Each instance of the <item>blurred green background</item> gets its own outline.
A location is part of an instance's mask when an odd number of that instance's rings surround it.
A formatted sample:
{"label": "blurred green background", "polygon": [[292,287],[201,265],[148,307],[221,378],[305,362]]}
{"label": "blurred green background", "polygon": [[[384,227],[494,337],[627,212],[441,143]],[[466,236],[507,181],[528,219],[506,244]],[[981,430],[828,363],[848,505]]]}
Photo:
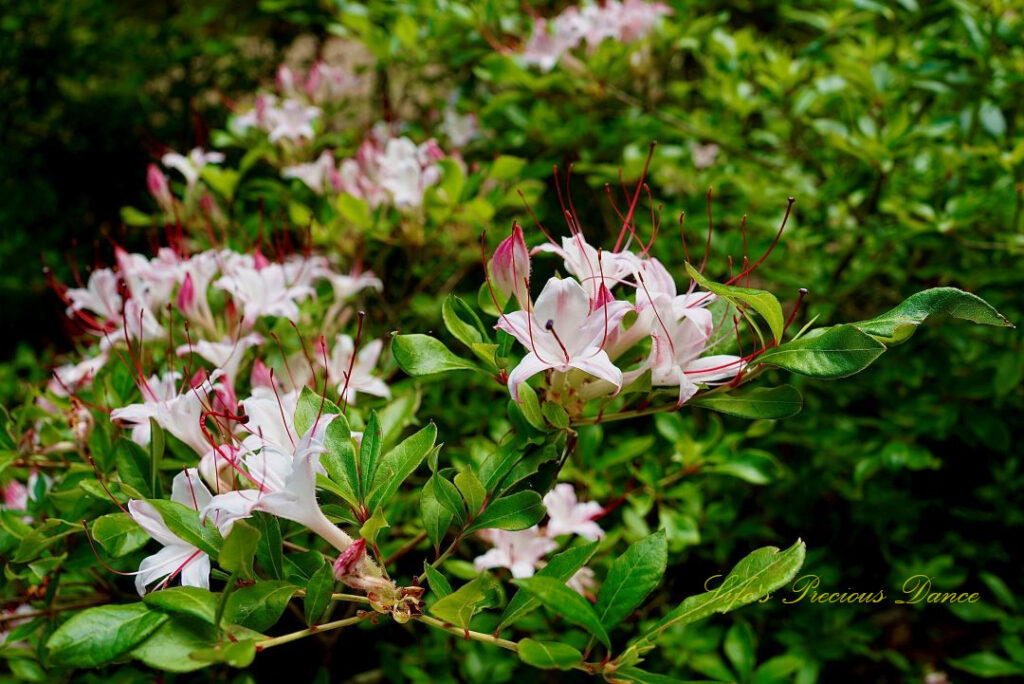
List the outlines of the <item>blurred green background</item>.
{"label": "blurred green background", "polygon": [[[739,252],[738,216],[749,214],[752,245],[766,246],[789,196],[797,197],[794,224],[757,283],[793,300],[797,287],[810,288],[807,312],[824,323],[867,318],[925,287],[949,284],[977,293],[1016,323],[1024,319],[1022,255],[1024,248],[1024,27],[1021,3],[951,1],[672,2],[674,16],[637,59],[604,44],[583,65],[542,74],[515,68],[482,37],[479,26],[520,35],[530,24],[516,2],[323,4],[312,2],[85,2],[9,3],[0,22],[1,117],[0,302],[8,332],[0,346],[0,396],[11,397],[45,372],[47,350],[66,347],[57,298],[46,290],[40,257],[68,279],[68,259],[84,266],[109,260],[107,236],[145,245],[145,236],[121,231],[120,207],[147,206],[144,167],[167,147],[187,150],[224,123],[228,102],[267,82],[286,48],[301,36],[319,41],[336,34],[385,46],[403,17],[415,17],[420,39],[377,52],[378,89],[404,106],[395,79],[441,64],[440,88],[457,87],[462,109],[476,113],[488,135],[474,150],[482,158],[509,153],[529,160],[525,175],[548,183],[540,216],[558,215],[548,174],[552,164],[576,163],[575,196],[594,199],[583,212],[592,244],[616,232],[601,189],[622,167],[635,173],[651,140],[659,140],[651,181],[653,195],[666,204],[666,226],[678,209],[701,217],[706,189],[712,185],[720,228],[712,241],[712,256]],[[612,499],[635,468],[651,487],[666,477],[665,460],[690,473],[629,502],[622,519],[633,534],[662,523],[669,530],[677,582],[690,588],[763,541],[805,538],[810,551],[805,569],[835,591],[898,588],[912,573],[930,574],[937,589],[980,591],[984,602],[971,606],[759,605],[670,637],[647,669],[756,682],[747,661],[768,662],[799,681],[1011,681],[1024,671],[1024,620],[1020,542],[1024,526],[1024,453],[1020,441],[1024,364],[1019,332],[933,323],[868,371],[838,384],[797,380],[807,400],[802,415],[777,425],[740,423],[687,412],[658,421],[605,430],[602,450],[628,455],[616,464],[586,472],[596,495]],[[512,682],[516,665],[475,644],[459,644],[453,661],[443,640],[406,650],[400,642],[375,644],[383,677]],[[487,417],[467,407],[433,415],[429,395],[422,411],[454,435],[487,428]],[[275,652],[254,675],[267,682],[295,663]],[[328,657],[313,646],[300,671],[311,676]],[[665,454],[661,462],[637,465],[629,449]],[[706,465],[724,456],[747,467],[724,473]],[[426,318],[437,303],[433,296],[410,303]],[[565,3],[533,3],[533,10],[549,16]],[[659,248],[680,258],[678,246],[666,236]],[[713,146],[713,163],[696,163]],[[692,218],[693,241],[703,228]]]}

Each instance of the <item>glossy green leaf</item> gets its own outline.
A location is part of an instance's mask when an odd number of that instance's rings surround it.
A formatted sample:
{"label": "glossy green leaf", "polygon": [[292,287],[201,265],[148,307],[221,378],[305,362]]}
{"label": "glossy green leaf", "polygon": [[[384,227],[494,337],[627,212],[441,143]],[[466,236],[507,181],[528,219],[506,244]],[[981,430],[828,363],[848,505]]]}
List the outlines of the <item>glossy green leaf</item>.
{"label": "glossy green leaf", "polygon": [[324,445],[326,452],[321,455],[320,461],[329,478],[337,487],[337,491],[347,501],[354,506],[359,505],[360,478],[356,452],[349,424],[344,415],[338,414],[327,426],[324,438]]}
{"label": "glossy green leaf", "polygon": [[260,632],[266,630],[277,622],[297,588],[292,583],[281,581],[261,581],[253,585],[236,589],[228,596],[224,617],[227,622],[238,624]]}
{"label": "glossy green leaf", "polygon": [[487,493],[482,483],[472,470],[467,469],[457,474],[454,478],[454,484],[461,494],[464,500],[471,517],[479,512],[486,498]]}
{"label": "glossy green leaf", "polygon": [[90,608],[75,614],[52,634],[46,644],[50,663],[59,666],[92,667],[108,663],[135,647],[162,625],[169,617],[163,613],[151,609],[142,602],[122,605],[108,605]]}
{"label": "glossy green leaf", "polygon": [[121,557],[144,546],[150,539],[149,535],[129,516],[124,513],[114,513],[99,517],[93,523],[91,529],[91,536],[98,543],[113,557]]}
{"label": "glossy green leaf", "polygon": [[821,378],[842,378],[856,373],[871,365],[886,349],[885,345],[852,325],[841,325],[812,333],[768,351],[757,358],[757,362],[782,368],[800,374]]}
{"label": "glossy green leaf", "polygon": [[376,411],[371,411],[369,419],[363,431],[359,451],[359,463],[361,475],[360,480],[360,488],[359,497],[364,500],[374,479],[381,455],[383,446],[383,433],[380,421]]}
{"label": "glossy green leaf", "polygon": [[543,669],[555,669],[568,670],[582,661],[583,656],[579,650],[561,642],[541,641],[527,638],[521,640],[518,644],[518,653],[521,660],[531,666]]}
{"label": "glossy green leaf", "polygon": [[784,552],[775,547],[766,547],[755,551],[742,559],[715,589],[687,598],[653,627],[637,642],[630,646],[629,651],[639,651],[663,632],[674,625],[686,625],[716,613],[725,613],[758,600],[790,582],[802,565],[805,557],[805,546],[802,541],[798,541]]}
{"label": "glossy green leaf", "polygon": [[165,612],[190,616],[212,625],[214,625],[220,596],[206,589],[188,586],[177,586],[148,593],[143,599],[145,604]]}
{"label": "glossy green leaf", "polygon": [[912,335],[917,326],[933,315],[944,315],[985,325],[1012,327],[1012,323],[981,298],[967,292],[952,287],[942,287],[921,291],[909,297],[900,304],[889,311],[871,319],[851,324],[882,342],[889,344],[897,344],[906,340]]}
{"label": "glossy green leaf", "polygon": [[600,589],[595,606],[595,610],[604,627],[610,631],[637,608],[661,581],[666,568],[668,548],[665,530],[661,530],[630,545],[624,554],[615,560]]}
{"label": "glossy green leaf", "polygon": [[237,520],[232,526],[230,533],[224,541],[218,560],[222,568],[242,579],[254,579],[253,562],[261,535],[260,530],[246,520]]}
{"label": "glossy green leaf", "polygon": [[475,365],[454,354],[440,341],[427,335],[417,334],[395,335],[392,341],[392,354],[399,366],[409,375],[415,377],[460,370],[480,370]]}
{"label": "glossy green leaf", "polygon": [[437,434],[436,426],[431,423],[399,444],[381,458],[367,498],[367,508],[371,510],[384,505],[419,465],[434,446]]}
{"label": "glossy green leaf", "polygon": [[452,593],[437,600],[429,610],[432,615],[446,622],[463,629],[468,629],[473,616],[482,606],[497,584],[497,580],[487,573],[478,576]]}
{"label": "glossy green leaf", "polygon": [[539,522],[546,513],[540,495],[532,491],[524,490],[499,499],[491,503],[469,527],[468,531],[493,528],[508,530],[519,530],[527,528]]}
{"label": "glossy green leaf", "polygon": [[[589,561],[598,547],[597,541],[584,545],[572,547],[552,557],[547,564],[536,573],[535,577],[549,577],[565,583],[581,568]],[[511,599],[504,610],[497,628],[499,631],[537,608],[540,604],[539,600],[527,591],[520,590]]]}
{"label": "glossy green leaf", "polygon": [[199,512],[191,508],[169,500],[151,499],[148,501],[157,511],[170,530],[178,537],[208,554],[215,560],[218,556],[223,540],[216,526],[210,520],[204,523],[200,522]]}
{"label": "glossy green leaf", "polygon": [[583,628],[608,647],[610,647],[610,639],[597,614],[588,601],[560,580],[550,577],[536,576],[513,581],[530,593],[542,604],[565,621]]}
{"label": "glossy green leaf", "polygon": [[318,570],[314,572],[306,587],[306,594],[303,600],[304,614],[307,624],[311,626],[319,624],[330,603],[335,584],[332,565],[325,561]]}
{"label": "glossy green leaf", "polygon": [[208,662],[191,656],[195,652],[208,647],[217,642],[218,632],[210,624],[182,615],[174,615],[151,636],[132,651],[132,656],[146,665],[163,671],[184,673],[194,671],[207,666]]}
{"label": "glossy green leaf", "polygon": [[751,389],[734,391],[726,394],[699,395],[686,405],[705,408],[728,415],[749,419],[783,419],[797,414],[801,410],[803,400],[798,390],[789,384],[776,387],[759,387]]}
{"label": "glossy green leaf", "polygon": [[449,582],[438,570],[428,563],[424,561],[424,572],[431,590],[438,598],[442,598],[451,594],[453,590]]}
{"label": "glossy green leaf", "polygon": [[422,488],[420,494],[420,512],[424,528],[432,544],[437,548],[450,526],[454,517],[451,511],[439,500],[438,483],[444,479],[434,474]]}
{"label": "glossy green leaf", "polygon": [[297,433],[296,438],[305,436],[319,416],[333,414],[340,414],[340,408],[329,399],[315,392],[307,386],[303,386],[297,401],[293,420],[295,429]]}
{"label": "glossy green leaf", "polygon": [[691,278],[703,289],[715,294],[739,308],[745,305],[762,316],[770,329],[776,342],[780,342],[784,325],[784,319],[781,307],[776,297],[767,291],[721,284],[708,279],[689,263],[685,263],[686,269]]}

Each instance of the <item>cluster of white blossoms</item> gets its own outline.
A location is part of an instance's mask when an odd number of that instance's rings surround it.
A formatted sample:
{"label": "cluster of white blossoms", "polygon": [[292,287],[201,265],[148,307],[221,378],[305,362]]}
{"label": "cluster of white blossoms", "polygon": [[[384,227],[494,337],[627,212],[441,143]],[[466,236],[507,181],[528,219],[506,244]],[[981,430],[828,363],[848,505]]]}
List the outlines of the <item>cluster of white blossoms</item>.
{"label": "cluster of white blossoms", "polygon": [[[301,390],[310,383],[349,406],[361,395],[389,398],[391,390],[375,371],[384,344],[379,339],[363,344],[340,331],[327,340],[330,324],[312,326],[322,332],[312,349],[294,353],[278,374],[271,370],[259,324],[264,317],[283,318],[306,327],[299,304],[316,297],[318,283],[329,283],[334,302],[322,304],[323,322],[344,319],[341,309],[358,291],[383,287],[372,273],[341,274],[324,257],[293,255],[272,262],[258,250],[244,254],[225,249],[204,251],[187,257],[174,248],[164,248],[152,259],[117,249],[115,267],[94,270],[80,288],[58,288],[67,305],[67,313],[98,339],[97,355],[56,369],[50,389],[56,396],[76,396],[107,363],[124,363],[130,368],[142,395],[141,402],[111,408],[110,419],[130,429],[134,442],[149,444],[153,422],[194,452],[195,462],[175,479],[171,500],[201,512],[226,534],[233,522],[259,509],[301,523],[344,551],[352,540],[327,520],[316,503],[315,483],[328,415],[300,434],[293,421]],[[180,576],[184,584],[207,587],[209,582],[209,560],[203,552],[173,534],[150,503],[131,501],[126,510],[164,549],[144,561],[137,575],[138,590]],[[142,368],[143,350],[162,346],[169,371],[147,377]],[[24,508],[25,488],[5,490],[5,505]],[[208,366],[192,372],[196,356]],[[240,375],[244,363],[250,368],[248,380]]]}
{"label": "cluster of white blossoms", "polygon": [[661,17],[671,14],[671,9],[663,3],[640,0],[607,0],[601,3],[589,3],[568,8],[552,19],[536,18],[532,35],[520,54],[524,64],[536,66],[545,71],[552,69],[562,56],[585,42],[592,49],[608,38],[623,43],[635,41],[651,32]]}
{"label": "cluster of white blossoms", "polygon": [[442,173],[438,162],[447,156],[435,140],[431,139],[418,145],[408,137],[392,135],[389,125],[380,122],[365,138],[354,157],[345,159],[338,164],[332,151],[324,150],[315,161],[287,167],[282,170],[282,177],[299,179],[316,194],[343,192],[362,200],[371,208],[387,205],[403,210],[422,206],[425,191],[440,181]]}
{"label": "cluster of white blossoms", "polygon": [[[477,535],[491,544],[492,548],[475,559],[474,564],[478,570],[498,568],[508,568],[514,578],[531,577],[535,571],[545,566],[544,556],[558,548],[557,537],[575,534],[592,541],[603,538],[604,532],[594,519],[603,514],[604,510],[598,502],[579,502],[573,486],[567,483],[560,483],[542,498],[549,518],[543,527],[535,525],[529,528],[517,531],[494,529],[483,530]],[[594,572],[585,567],[578,570],[568,582],[569,586],[584,596],[594,585]]]}
{"label": "cluster of white blossoms", "polygon": [[[589,245],[577,227],[558,244],[552,241],[532,251],[552,253],[562,258],[567,277],[549,279],[534,302],[530,294],[531,253],[527,248],[519,225],[495,251],[490,264],[491,283],[497,297],[518,302],[519,310],[502,312],[495,327],[512,335],[527,352],[507,378],[511,397],[518,401],[521,385],[535,375],[546,372],[550,394],[565,405],[614,394],[649,371],[653,387],[678,387],[678,404],[688,401],[702,386],[729,382],[740,375],[750,357],[704,353],[735,330],[731,320],[725,326],[725,314],[716,319],[709,307],[717,298],[713,293],[697,290],[693,280],[685,292],[678,292],[675,281],[663,264],[648,254],[649,244],[637,253],[628,249],[632,239],[609,253]],[[644,348],[642,342],[649,341],[649,352],[639,358],[629,352]],[[625,292],[625,298],[617,298],[615,292]]]}

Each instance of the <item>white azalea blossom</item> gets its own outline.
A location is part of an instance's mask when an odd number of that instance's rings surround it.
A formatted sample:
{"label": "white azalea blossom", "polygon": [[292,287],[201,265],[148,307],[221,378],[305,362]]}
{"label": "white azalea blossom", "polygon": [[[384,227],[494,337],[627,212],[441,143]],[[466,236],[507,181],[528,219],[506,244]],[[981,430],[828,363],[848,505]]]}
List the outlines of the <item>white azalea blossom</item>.
{"label": "white azalea blossom", "polygon": [[567,483],[560,483],[546,494],[543,499],[549,518],[545,531],[549,538],[567,534],[576,534],[592,541],[603,538],[604,532],[593,519],[604,510],[598,502],[578,502],[574,487]]}
{"label": "white azalea blossom", "polygon": [[[168,584],[176,576],[180,575],[182,585],[209,589],[209,583],[211,566],[209,556],[203,551],[179,537],[170,530],[155,507],[146,501],[134,500],[128,502],[128,513],[150,537],[162,544],[164,548],[143,560],[135,577],[135,587],[141,597],[152,584]],[[172,485],[171,501],[181,504],[194,510],[198,510],[207,505],[211,499],[211,495],[199,476],[197,470],[193,468],[178,474],[174,479]]]}

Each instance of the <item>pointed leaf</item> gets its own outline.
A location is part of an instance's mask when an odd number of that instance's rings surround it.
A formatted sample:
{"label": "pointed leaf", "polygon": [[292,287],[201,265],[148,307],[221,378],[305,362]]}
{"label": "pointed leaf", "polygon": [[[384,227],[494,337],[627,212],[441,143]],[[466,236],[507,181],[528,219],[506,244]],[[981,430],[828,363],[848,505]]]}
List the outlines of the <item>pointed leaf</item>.
{"label": "pointed leaf", "polygon": [[367,507],[371,510],[384,505],[419,465],[434,446],[437,433],[436,425],[431,423],[399,444],[381,458],[370,492],[367,497]]}
{"label": "pointed leaf", "polygon": [[451,624],[463,629],[468,629],[473,616],[492,592],[497,581],[494,577],[488,574],[481,574],[454,592],[439,599],[434,604],[429,610],[432,615]]}
{"label": "pointed leaf", "polygon": [[409,375],[415,377],[460,370],[480,370],[478,367],[454,354],[440,341],[427,335],[417,334],[395,335],[392,341],[392,353],[399,366]]}
{"label": "pointed leaf", "polygon": [[667,540],[665,531],[661,530],[630,545],[626,552],[614,562],[598,594],[595,610],[605,628],[610,630],[632,613],[659,584],[665,571],[667,562]]}
{"label": "pointed leaf", "polygon": [[761,387],[722,394],[699,395],[686,405],[697,406],[713,410],[728,415],[749,419],[781,419],[796,415],[802,409],[802,398],[798,390],[788,384],[777,387],[767,388]]}
{"label": "pointed leaf", "polygon": [[525,663],[541,669],[556,669],[567,670],[581,662],[583,657],[580,651],[566,644],[559,642],[542,642],[527,638],[522,640],[518,644],[518,653],[521,660]]}
{"label": "pointed leaf", "polygon": [[325,431],[324,444],[327,451],[321,455],[321,463],[331,481],[337,485],[337,491],[347,501],[356,507],[359,503],[360,478],[359,473],[359,465],[348,422],[344,415],[339,414],[331,420]]}
{"label": "pointed leaf", "polygon": [[891,310],[874,318],[852,324],[864,332],[887,344],[897,344],[906,340],[912,335],[917,326],[924,322],[929,316],[942,314],[980,324],[1007,327],[1012,327],[1012,323],[981,298],[967,292],[951,287],[941,287],[926,290],[916,293]]}
{"label": "pointed leaf", "polygon": [[686,268],[691,278],[704,289],[717,295],[739,308],[743,304],[760,314],[768,325],[776,342],[780,342],[784,325],[784,319],[781,306],[775,296],[766,291],[748,288],[726,285],[714,282],[704,276],[687,261]]}
{"label": "pointed leaf", "polygon": [[514,583],[524,588],[554,613],[566,621],[585,629],[610,649],[610,640],[597,614],[589,602],[560,580],[535,575],[534,577],[514,580]]}
{"label": "pointed leaf", "polygon": [[50,663],[54,665],[76,667],[93,667],[111,662],[143,641],[168,619],[167,615],[149,608],[142,602],[123,605],[109,605],[89,608],[75,614],[49,637],[46,644]]}
{"label": "pointed leaf", "polygon": [[[565,583],[582,567],[589,561],[598,547],[597,541],[580,546],[572,547],[552,557],[546,566],[536,573],[534,577],[550,577]],[[520,589],[508,604],[503,613],[497,629],[499,631],[535,609],[541,604],[533,595],[526,591]]]}
{"label": "pointed leaf", "polygon": [[768,351],[757,358],[757,362],[778,367],[808,376],[823,378],[843,378],[863,370],[876,360],[886,349],[885,345],[852,325],[840,325],[812,333]]}
{"label": "pointed leaf", "polygon": [[471,532],[476,530],[494,528],[514,531],[528,528],[541,520],[546,512],[540,495],[532,491],[524,490],[499,499],[490,504],[470,526],[467,531]]}

